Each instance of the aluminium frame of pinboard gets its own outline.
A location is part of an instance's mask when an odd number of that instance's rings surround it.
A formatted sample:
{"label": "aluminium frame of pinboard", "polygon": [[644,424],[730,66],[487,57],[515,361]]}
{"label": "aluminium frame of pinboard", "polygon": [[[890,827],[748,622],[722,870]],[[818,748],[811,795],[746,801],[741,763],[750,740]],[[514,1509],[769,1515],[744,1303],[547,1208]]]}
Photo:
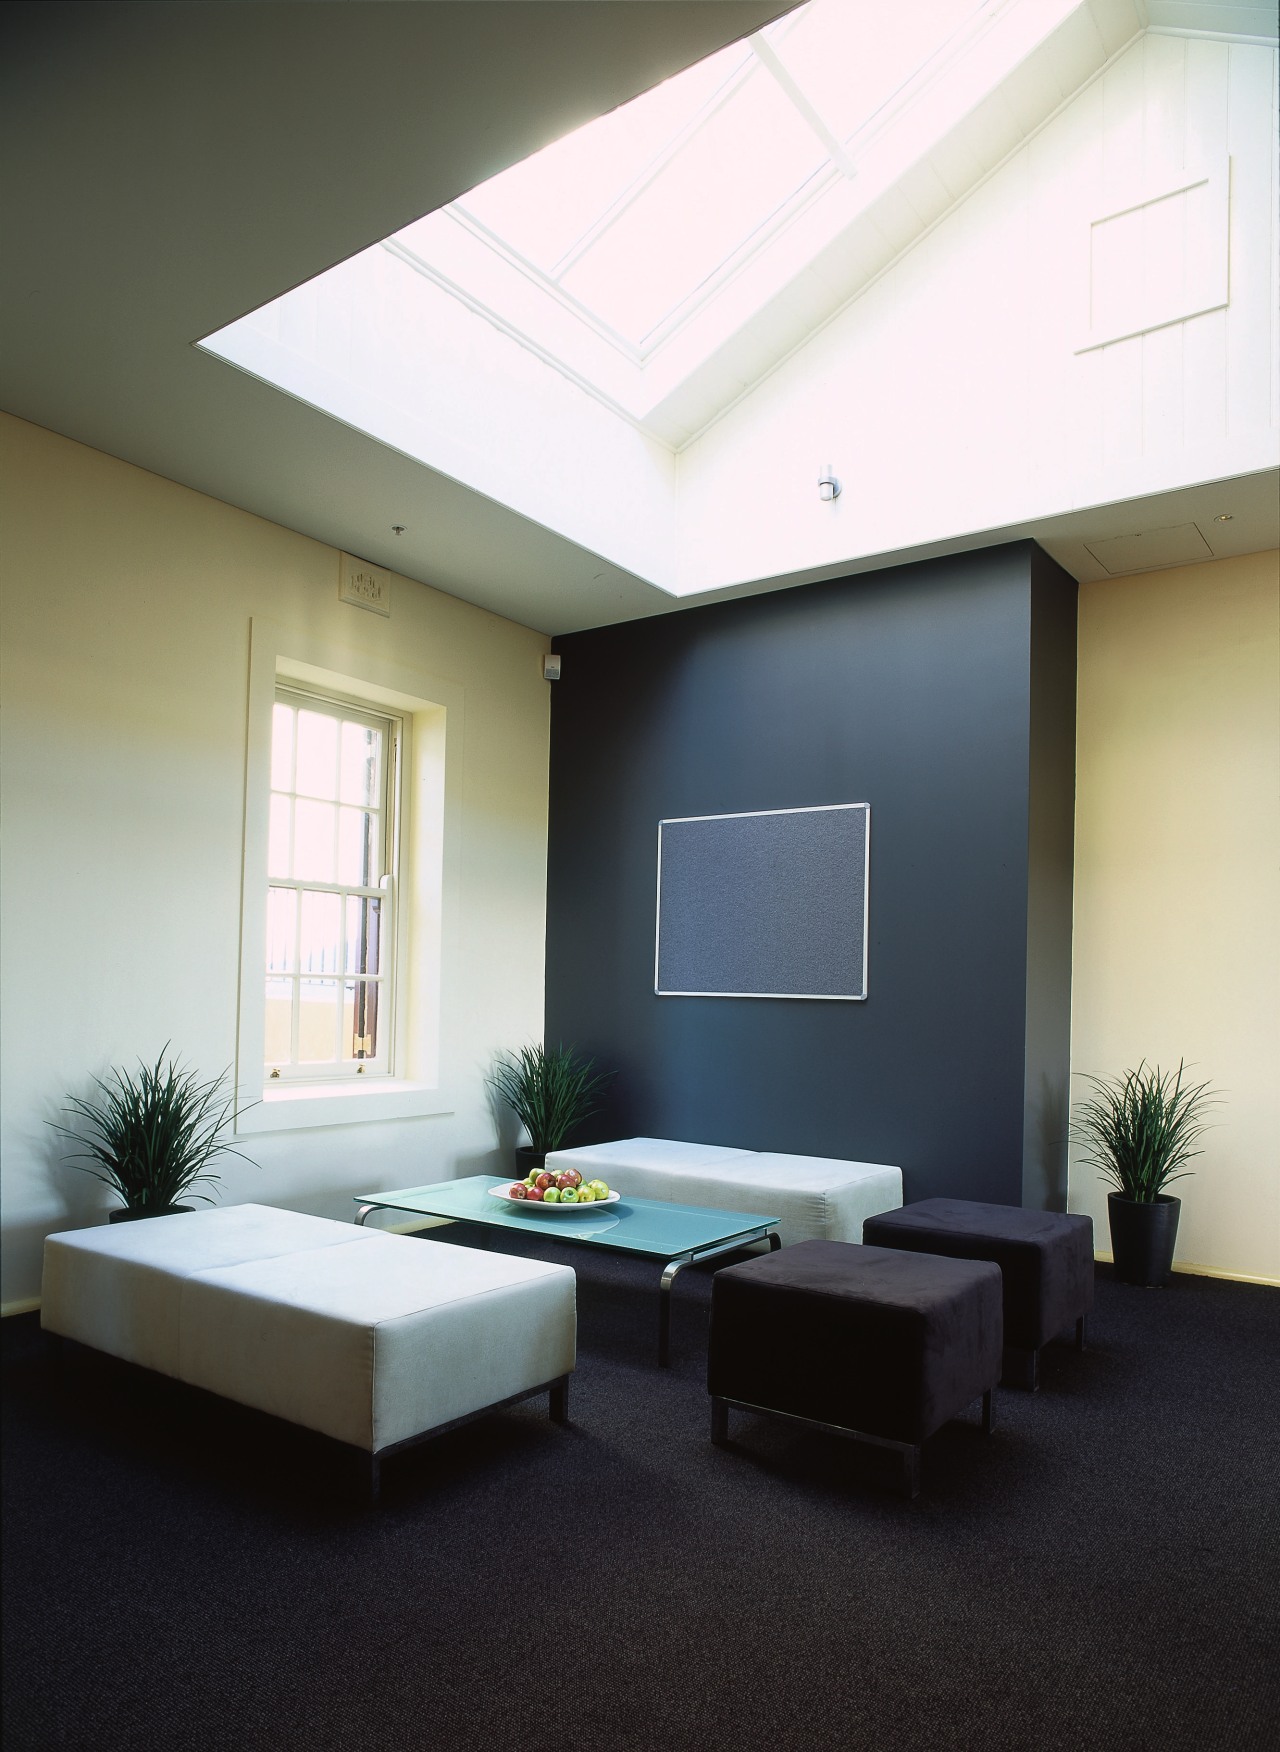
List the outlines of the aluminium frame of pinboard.
{"label": "aluminium frame of pinboard", "polygon": [[[693,997],[787,999],[839,1002],[864,1002],[867,998],[870,850],[870,805],[866,802],[814,805],[780,809],[728,812],[662,819],[658,822],[655,915],[654,992],[659,997]],[[663,835],[664,828],[685,826],[691,823],[735,821],[771,817],[846,813],[857,812],[862,816],[861,918],[857,921],[861,934],[861,981],[859,991],[827,992],[696,989],[663,985],[661,976]]]}

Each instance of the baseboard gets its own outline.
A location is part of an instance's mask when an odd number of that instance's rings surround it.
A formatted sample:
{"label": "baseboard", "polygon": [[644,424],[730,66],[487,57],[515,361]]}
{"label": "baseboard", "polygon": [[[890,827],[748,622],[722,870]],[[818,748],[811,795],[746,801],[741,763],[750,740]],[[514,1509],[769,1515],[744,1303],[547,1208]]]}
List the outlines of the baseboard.
{"label": "baseboard", "polygon": [[0,1304],[0,1318],[38,1311],[41,1305],[41,1299],[37,1296]]}
{"label": "baseboard", "polygon": [[[1173,1266],[1174,1273],[1209,1277],[1223,1280],[1253,1284],[1269,1287],[1280,1288],[1280,1278],[1264,1275],[1245,1273],[1195,1263],[1176,1261]],[[1114,1264],[1113,1255],[1107,1251],[1095,1250],[1095,1262]]]}

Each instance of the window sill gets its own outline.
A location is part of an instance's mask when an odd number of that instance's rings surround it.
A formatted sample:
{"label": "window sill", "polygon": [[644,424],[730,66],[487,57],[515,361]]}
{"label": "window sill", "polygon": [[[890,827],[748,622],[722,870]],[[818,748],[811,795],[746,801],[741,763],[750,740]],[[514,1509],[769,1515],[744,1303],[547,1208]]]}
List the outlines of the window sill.
{"label": "window sill", "polygon": [[245,1135],[433,1116],[454,1111],[450,1096],[436,1087],[401,1079],[386,1079],[374,1087],[362,1083],[294,1084],[265,1090],[260,1102],[236,1114],[236,1135]]}

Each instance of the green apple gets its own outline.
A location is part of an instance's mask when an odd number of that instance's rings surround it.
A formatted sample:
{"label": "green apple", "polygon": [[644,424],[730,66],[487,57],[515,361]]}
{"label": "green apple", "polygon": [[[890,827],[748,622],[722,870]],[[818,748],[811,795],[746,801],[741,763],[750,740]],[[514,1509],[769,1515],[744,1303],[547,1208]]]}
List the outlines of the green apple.
{"label": "green apple", "polygon": [[569,1187],[560,1191],[559,1198],[559,1202],[567,1204],[577,1203],[579,1199],[577,1188]]}
{"label": "green apple", "polygon": [[609,1195],[610,1190],[607,1184],[603,1180],[597,1179],[590,1182],[590,1188],[596,1200],[605,1200]]}
{"label": "green apple", "polygon": [[581,1203],[589,1203],[594,1202],[595,1195],[591,1188],[585,1184],[576,1190],[576,1202]]}
{"label": "green apple", "polygon": [[549,1186],[543,1190],[543,1202],[550,1204],[561,1202],[561,1194],[557,1188],[553,1186]]}

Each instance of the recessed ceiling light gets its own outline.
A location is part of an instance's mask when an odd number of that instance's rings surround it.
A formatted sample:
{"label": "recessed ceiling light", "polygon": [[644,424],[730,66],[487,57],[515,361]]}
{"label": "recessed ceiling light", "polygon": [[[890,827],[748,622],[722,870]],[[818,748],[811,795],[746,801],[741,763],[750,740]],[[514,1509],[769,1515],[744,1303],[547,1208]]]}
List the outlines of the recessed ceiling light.
{"label": "recessed ceiling light", "polygon": [[393,532],[398,536],[402,535],[405,531],[406,526],[400,525],[393,525],[392,528]]}
{"label": "recessed ceiling light", "polygon": [[1225,523],[1233,520],[1233,514],[1223,513],[1216,516],[1214,520],[1217,523]]}

